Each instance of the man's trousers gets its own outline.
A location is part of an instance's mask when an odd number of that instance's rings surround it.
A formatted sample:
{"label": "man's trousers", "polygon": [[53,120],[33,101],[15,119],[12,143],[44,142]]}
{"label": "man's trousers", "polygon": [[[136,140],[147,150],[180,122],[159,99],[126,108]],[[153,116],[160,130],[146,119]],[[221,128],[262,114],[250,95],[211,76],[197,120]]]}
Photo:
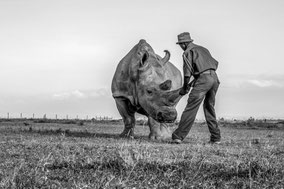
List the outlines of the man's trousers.
{"label": "man's trousers", "polygon": [[200,74],[197,79],[188,97],[187,104],[182,114],[179,124],[178,128],[174,131],[172,135],[172,139],[178,139],[183,140],[188,134],[194,122],[199,108],[203,100],[204,100],[203,106],[205,118],[211,135],[210,140],[213,142],[221,140],[221,136],[219,127],[216,119],[215,108],[214,109],[215,103],[215,97],[220,83],[216,73],[214,70],[210,70],[205,73]]}

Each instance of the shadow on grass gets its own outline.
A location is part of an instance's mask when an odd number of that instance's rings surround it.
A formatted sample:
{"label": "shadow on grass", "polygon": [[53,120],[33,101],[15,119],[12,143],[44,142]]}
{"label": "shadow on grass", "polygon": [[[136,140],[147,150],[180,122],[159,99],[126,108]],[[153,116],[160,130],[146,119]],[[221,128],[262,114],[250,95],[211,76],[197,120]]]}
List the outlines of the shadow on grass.
{"label": "shadow on grass", "polygon": [[151,140],[147,138],[149,137],[147,136],[139,135],[135,135],[135,137],[136,138],[132,139],[125,137],[121,137],[119,133],[115,134],[111,133],[91,132],[87,131],[77,131],[66,129],[65,130],[60,128],[58,129],[52,130],[54,129],[35,129],[31,127],[27,129],[14,130],[14,132],[22,132],[26,133],[44,135],[48,136],[55,135],[63,135],[66,137],[85,138],[110,138],[117,139],[136,140]]}
{"label": "shadow on grass", "polygon": [[[226,181],[233,181],[237,178],[242,179],[247,179],[251,178],[255,179],[259,177],[265,178],[274,173],[273,169],[265,170],[262,168],[255,161],[251,167],[247,166],[237,171],[228,167],[223,164],[219,163],[214,164],[202,163],[202,160],[195,162],[188,161],[184,161],[168,164],[164,164],[160,162],[148,162],[141,160],[137,161],[134,167],[130,166],[124,162],[122,158],[118,157],[106,157],[105,159],[99,162],[92,162],[88,164],[81,162],[77,162],[73,164],[72,162],[58,162],[49,165],[45,167],[51,171],[56,170],[60,172],[60,170],[82,170],[80,171],[93,170],[91,171],[99,170],[105,172],[112,172],[112,174],[119,175],[126,173],[131,174],[128,172],[134,171],[137,175],[133,174],[133,179],[138,179],[142,176],[147,180],[154,176],[165,182],[169,182],[168,184],[175,182],[179,182],[180,178],[184,177],[183,178],[189,181],[207,179],[205,180]],[[171,178],[167,177],[167,173],[171,175]]]}
{"label": "shadow on grass", "polygon": [[[134,135],[134,139],[129,138],[120,136],[120,133],[113,133],[99,132],[93,131],[91,132],[87,130],[74,130],[58,128],[59,129],[45,128],[40,128],[42,129],[31,127],[21,127],[21,128],[14,129],[16,128],[1,130],[4,132],[21,133],[32,134],[36,134],[46,136],[59,136],[61,135],[65,137],[76,138],[102,138],[121,139],[137,141],[143,141],[160,144],[173,144],[171,138],[163,139],[164,140],[154,139],[149,139],[148,135],[136,134]],[[191,143],[192,142],[186,141],[183,144]]]}
{"label": "shadow on grass", "polygon": [[[75,188],[74,184],[84,181],[88,181],[88,185],[92,188],[104,188],[109,184],[109,188],[126,188],[127,187],[120,187],[123,183],[129,188],[202,188],[208,188],[205,186],[211,186],[211,188],[224,188],[224,186],[229,186],[229,188],[252,188],[248,186],[248,180],[267,183],[272,185],[269,181],[276,175],[281,175],[273,167],[266,169],[262,168],[258,162],[252,162],[251,166],[244,164],[240,166],[238,171],[234,168],[225,164],[221,163],[204,162],[202,158],[192,162],[193,155],[189,161],[182,161],[171,163],[170,164],[157,161],[145,161],[145,159],[136,160],[132,159],[135,163],[130,165],[128,159],[121,155],[113,156],[107,155],[99,159],[92,161],[86,161],[84,156],[77,156],[76,161],[62,158],[58,161],[54,161],[44,164],[32,164],[29,166],[23,166],[17,175],[17,189],[24,185],[26,189],[36,185],[39,188],[47,188],[54,183],[58,183],[65,188]],[[45,178],[44,182],[36,178]],[[38,171],[38,165],[40,169],[46,171]],[[278,183],[279,187],[274,188],[282,188]],[[121,182],[113,182],[116,180]],[[181,183],[181,180],[186,181]],[[202,185],[199,183],[205,183]],[[37,168],[31,167],[36,166]]]}

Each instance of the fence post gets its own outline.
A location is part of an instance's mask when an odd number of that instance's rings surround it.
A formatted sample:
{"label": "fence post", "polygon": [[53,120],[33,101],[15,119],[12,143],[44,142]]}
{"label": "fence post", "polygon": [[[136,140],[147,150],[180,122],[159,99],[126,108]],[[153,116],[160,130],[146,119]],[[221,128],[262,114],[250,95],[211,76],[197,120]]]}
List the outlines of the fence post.
{"label": "fence post", "polygon": [[8,120],[10,118],[9,113],[8,111],[7,116]]}

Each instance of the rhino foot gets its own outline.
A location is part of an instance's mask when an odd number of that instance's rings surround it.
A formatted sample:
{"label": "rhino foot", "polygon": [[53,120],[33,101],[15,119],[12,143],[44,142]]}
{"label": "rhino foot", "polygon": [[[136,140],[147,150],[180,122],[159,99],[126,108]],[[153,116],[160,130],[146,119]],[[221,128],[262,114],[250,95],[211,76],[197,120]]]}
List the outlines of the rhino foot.
{"label": "rhino foot", "polygon": [[119,136],[123,138],[127,138],[134,139],[134,135],[133,128],[129,129],[124,129],[124,130]]}
{"label": "rhino foot", "polygon": [[149,125],[150,129],[149,139],[154,140],[165,140],[169,138],[171,138],[171,131],[169,127],[169,124],[165,123],[160,123],[154,120],[153,118],[149,117],[148,120]]}
{"label": "rhino foot", "polygon": [[156,135],[150,133],[149,135],[149,139],[152,140],[163,140],[164,138],[164,137]]}

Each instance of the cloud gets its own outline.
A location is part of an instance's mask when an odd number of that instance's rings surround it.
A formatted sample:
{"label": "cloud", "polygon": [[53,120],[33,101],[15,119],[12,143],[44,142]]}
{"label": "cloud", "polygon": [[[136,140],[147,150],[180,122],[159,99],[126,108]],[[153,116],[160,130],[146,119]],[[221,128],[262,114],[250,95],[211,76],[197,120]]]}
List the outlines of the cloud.
{"label": "cloud", "polygon": [[264,87],[280,87],[284,86],[282,84],[277,82],[278,81],[268,80],[263,80],[251,79],[253,80],[248,80],[247,82],[256,86],[259,87],[263,88]]}
{"label": "cloud", "polygon": [[72,98],[76,98],[80,99],[85,98],[88,96],[82,92],[78,90],[76,90],[69,92],[65,92],[61,93],[53,94],[53,98],[57,100],[63,100]]}
{"label": "cloud", "polygon": [[262,75],[251,75],[237,74],[233,74],[231,75],[220,75],[221,85],[221,87],[228,88],[252,88],[250,87],[259,88],[265,88],[269,87],[278,88],[283,88],[284,86],[284,75],[266,75],[268,74]]}
{"label": "cloud", "polygon": [[85,91],[76,90],[68,92],[57,93],[52,95],[53,99],[58,100],[78,99],[96,98],[99,97],[109,96],[110,94],[109,90],[106,88],[100,88],[100,89]]}
{"label": "cloud", "polygon": [[94,97],[99,97],[103,96],[110,95],[109,89],[105,88],[101,88],[101,89],[94,90],[89,93],[89,96]]}

